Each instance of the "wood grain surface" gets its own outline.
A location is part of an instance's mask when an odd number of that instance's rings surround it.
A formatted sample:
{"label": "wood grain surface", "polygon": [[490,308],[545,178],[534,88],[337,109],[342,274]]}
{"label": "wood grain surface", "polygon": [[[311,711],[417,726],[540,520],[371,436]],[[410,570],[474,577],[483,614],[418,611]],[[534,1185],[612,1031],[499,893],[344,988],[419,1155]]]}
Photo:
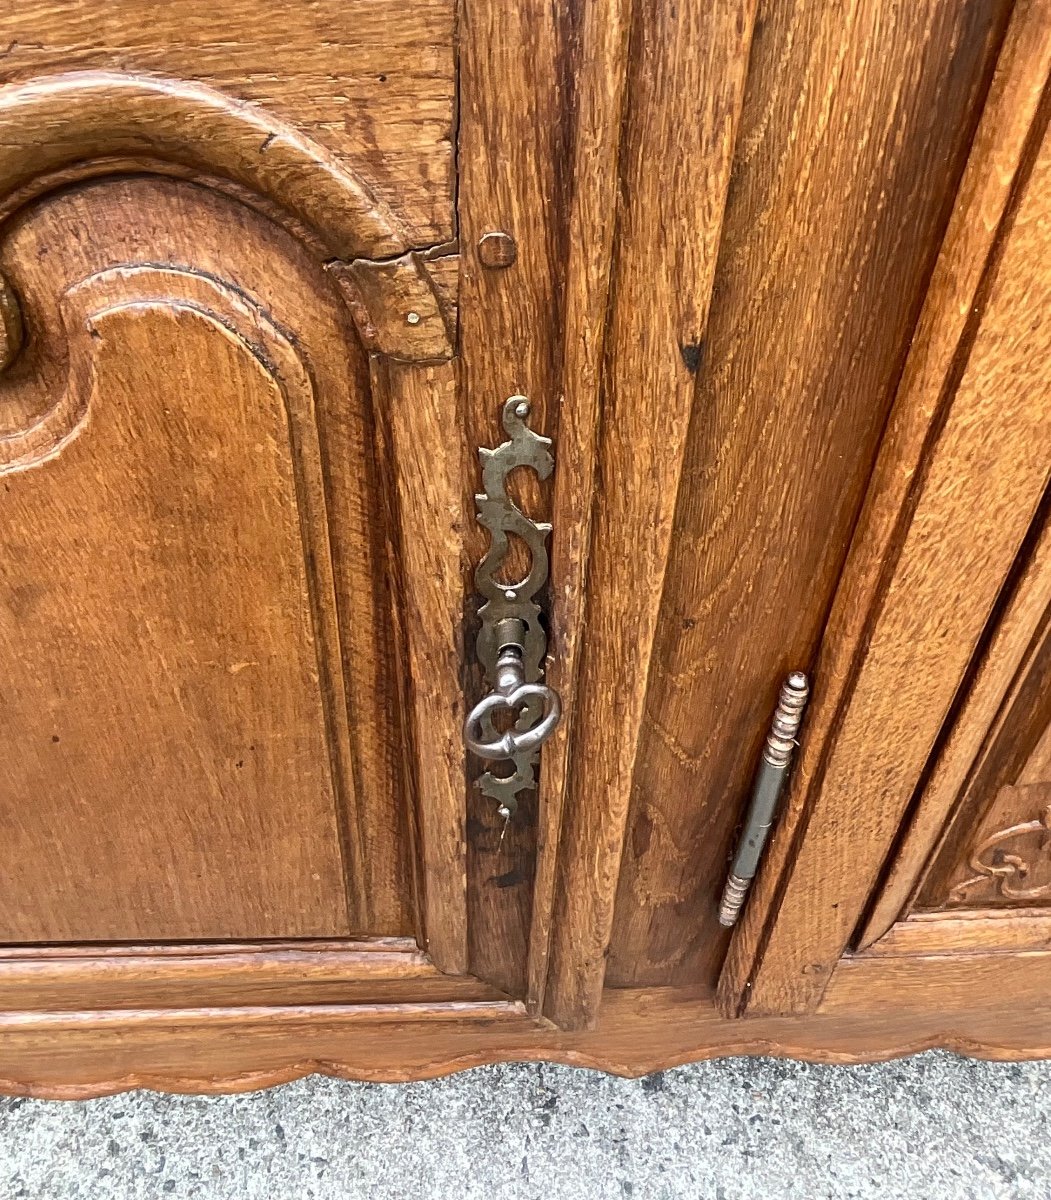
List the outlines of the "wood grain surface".
{"label": "wood grain surface", "polygon": [[318,144],[258,106],[242,103],[200,84],[109,72],[69,72],[0,91],[0,192],[6,213],[73,180],[145,170],[202,177],[213,186],[222,183],[255,206],[268,205],[296,223],[294,232],[324,257],[388,257],[405,251],[407,234],[391,209],[372,192],[367,183]]}
{"label": "wood grain surface", "polygon": [[[1006,903],[1019,907],[1051,903],[1051,824],[1044,826],[1051,803],[1051,595],[1043,595],[1045,602],[1015,679],[990,729],[961,796],[916,895],[916,906],[925,910],[949,905],[980,909]],[[1038,559],[1023,575],[1023,582],[1040,586],[1043,563]],[[994,840],[984,852],[978,848],[989,839]]]}
{"label": "wood grain surface", "polygon": [[[811,667],[916,317],[959,177],[1000,29],[1001,6],[943,2],[890,8],[879,0],[846,4],[760,3],[708,327],[699,355],[697,397],[684,463],[639,746],[607,979],[621,986],[715,980],[728,942],[716,915],[733,839],[780,685],[788,671]],[[813,694],[827,685],[817,669]]]}
{"label": "wood grain surface", "polygon": [[573,45],[574,106],[571,192],[564,292],[564,329],[551,548],[551,622],[547,682],[561,696],[564,716],[561,728],[544,749],[537,837],[537,858],[529,952],[528,1001],[532,1012],[542,1012],[547,985],[557,869],[576,714],[577,682],[585,626],[593,500],[596,479],[614,237],[616,231],[631,9],[631,0],[591,0],[583,7]]}
{"label": "wood grain surface", "polygon": [[970,315],[1000,232],[1046,79],[1047,12],[1044,3],[1017,4],[1004,38],[981,117],[900,381],[900,399],[894,406],[850,552],[846,578],[831,609],[815,674],[815,685],[806,732],[782,814],[746,910],[732,940],[720,979],[720,993],[728,1012],[737,1010],[765,936],[767,921],[777,905],[782,878],[805,826],[807,806],[827,743],[835,734],[837,717],[851,681],[855,657],[862,655],[869,608],[858,597],[877,593],[885,561],[893,552],[901,514],[907,507],[912,479],[956,368],[959,348],[967,333]]}
{"label": "wood grain surface", "polygon": [[[474,518],[474,494],[482,490],[477,448],[494,448],[507,439],[499,417],[509,395],[524,394],[531,404],[529,427],[554,439],[557,462],[565,205],[566,40],[570,9],[536,0],[509,5],[497,0],[461,0],[460,15],[459,191],[460,253],[459,306],[462,422],[453,436],[462,439],[464,493],[468,514],[464,545],[472,571],[487,551],[487,537]],[[517,996],[524,995],[537,847],[537,794],[522,794],[515,818],[506,827],[496,812],[497,804],[473,786],[485,765],[472,757],[466,781],[470,959],[472,972]],[[531,472],[521,470],[509,478],[509,493],[531,519],[551,521],[550,484],[538,485]],[[464,685],[467,706],[475,704],[486,690],[474,651],[478,598],[472,587],[465,633]],[[513,239],[516,254],[508,266],[488,267],[478,249],[483,238],[498,231]],[[528,565],[522,547],[513,546],[507,561],[507,582],[523,576]]]}
{"label": "wood grain surface", "polygon": [[986,747],[918,892],[914,905],[921,910],[964,907],[981,909],[1003,905],[1030,907],[1051,903],[1051,775],[1043,754],[1051,727],[1051,620],[1047,620],[1035,639],[1033,652]]}
{"label": "wood grain surface", "polygon": [[382,938],[365,941],[312,941],[154,945],[9,947],[0,952],[0,1012],[40,1010],[62,1012],[149,1009],[178,1005],[185,1008],[430,1003],[507,1000],[501,993],[469,977],[442,973],[411,939]]}
{"label": "wood grain surface", "polygon": [[447,973],[465,973],[468,966],[465,817],[463,797],[465,762],[462,728],[465,713],[462,686],[464,600],[471,583],[464,551],[465,512],[461,446],[450,432],[463,424],[455,368],[451,362],[425,366],[396,363],[377,357],[373,361],[373,386],[395,488],[396,538],[389,556],[389,568],[396,580],[393,620],[399,625],[407,647],[403,681],[411,744],[405,757],[416,777],[416,842],[422,885],[422,920],[424,942],[433,960]]}
{"label": "wood grain surface", "polygon": [[[882,938],[898,919],[911,909],[910,899],[921,884],[935,855],[955,866],[965,842],[971,841],[975,823],[1004,782],[1027,780],[1026,753],[1035,767],[1033,782],[1051,776],[1040,764],[1040,736],[1047,730],[1046,695],[1046,645],[1051,607],[1051,531],[1045,519],[1037,530],[1031,554],[1027,554],[1013,586],[1005,596],[991,636],[941,747],[929,776],[917,798],[912,816],[857,943],[862,949]],[[954,842],[956,849],[946,852],[946,841]]]}
{"label": "wood grain surface", "polygon": [[[600,1028],[591,1032],[562,1033],[530,1020],[519,1006],[492,1002],[300,1006],[268,1011],[264,1008],[197,1008],[180,1014],[162,1010],[0,1015],[0,1090],[12,1094],[73,1099],[143,1087],[174,1092],[241,1092],[315,1074],[383,1082],[430,1078],[496,1061],[553,1061],[636,1077],[686,1062],[728,1055],[756,1054],[786,1056],[824,1063],[879,1061],[940,1046],[968,1055],[993,1059],[1051,1056],[1046,991],[1029,1010],[980,1006],[956,1010],[931,1003],[930,993],[912,992],[917,1005],[906,1005],[869,969],[867,1011],[794,1018],[725,1019],[718,1014],[707,989],[615,989],[606,995]],[[886,979],[896,981],[903,968],[897,967]]]}
{"label": "wood grain surface", "polygon": [[447,241],[454,233],[454,0],[421,0],[394,13],[384,0],[325,0],[307,5],[278,4],[272,0],[235,0],[221,6],[198,0],[153,5],[144,0],[115,0],[103,6],[73,5],[52,0],[23,0],[0,13],[0,83],[22,83],[72,71],[109,71],[207,84],[233,101],[251,101],[325,147],[337,161],[365,179],[381,200],[401,214],[414,247]]}
{"label": "wood grain surface", "polygon": [[[588,596],[576,696],[572,751],[550,938],[550,967],[543,1012],[565,1029],[593,1024],[601,997],[633,773],[682,460],[691,413],[751,37],[752,0],[728,0],[709,11],[639,1],[633,8],[620,162],[621,203],[617,216],[601,406],[602,424],[592,517]],[[615,38],[609,48],[613,70],[621,63]]]}
{"label": "wood grain surface", "polygon": [[[1051,410],[1044,400],[1051,354],[1051,326],[1046,319],[1051,296],[1051,145],[1037,127],[1034,163],[1016,188],[1007,222],[972,309],[950,395],[945,394],[916,467],[897,454],[897,434],[886,441],[870,504],[876,510],[895,497],[901,502],[893,536],[875,593],[867,586],[867,571],[848,569],[837,603],[851,611],[868,610],[863,657],[850,666],[849,685],[819,774],[807,824],[749,994],[748,1007],[758,1012],[802,1012],[815,1004],[859,919],[1007,577],[1025,539],[1051,475]],[[878,521],[860,527],[856,561],[864,565]],[[907,390],[902,397],[902,422],[907,425],[924,396]],[[902,496],[902,473],[910,480]]]}
{"label": "wood grain surface", "polygon": [[904,957],[938,954],[978,953],[985,951],[1007,952],[1051,949],[1051,914],[1045,909],[1019,907],[1012,908],[957,910],[951,912],[911,913],[907,919],[896,922],[884,936],[865,948],[864,955],[884,957]]}
{"label": "wood grain surface", "polygon": [[8,940],[98,940],[404,933],[411,929],[405,836],[395,767],[382,754],[399,741],[384,691],[391,678],[388,633],[375,598],[377,518],[364,366],[349,315],[318,264],[284,232],[242,206],[187,183],[144,179],[91,184],[38,203],[8,227],[2,261],[23,300],[29,345],[3,380],[4,542],[3,660],[10,664],[3,711],[5,745],[2,796],[7,827],[2,936]]}
{"label": "wood grain surface", "polygon": [[1005,1018],[1004,981],[1010,979],[1010,1010],[1024,1019],[1049,1010],[1047,1000],[1051,983],[1051,950],[1028,950],[1011,953],[968,952],[959,946],[954,954],[903,956],[883,959],[849,955],[837,965],[817,1011],[823,1015],[848,1014],[858,1019],[868,1013],[883,1013],[896,1006],[905,1010],[951,1013],[954,1025],[956,1012],[965,1011],[978,1017],[983,1011],[993,1019]]}
{"label": "wood grain surface", "polygon": [[[139,1087],[234,1091],[321,1071],[346,1078],[411,1079],[505,1058],[550,1059],[635,1074],[718,1053],[777,1053],[848,1062],[941,1045],[994,1057],[1051,1054],[1045,817],[1051,809],[1047,547],[1051,277],[1051,1],[718,0],[710,5],[641,0],[424,0],[404,10],[373,0],[278,6],[269,0],[88,6],[28,0],[0,15],[0,827],[0,1092],[75,1096]],[[567,714],[541,761],[541,784],[505,829],[462,746],[463,712],[482,695],[472,574],[487,545],[474,514],[479,449],[505,440],[498,414],[511,393],[529,397],[532,427],[554,439],[554,484],[516,473],[510,492],[526,514],[553,523],[547,675]],[[814,701],[783,821],[730,952],[715,915],[727,857],[780,681],[792,667],[812,672]]]}

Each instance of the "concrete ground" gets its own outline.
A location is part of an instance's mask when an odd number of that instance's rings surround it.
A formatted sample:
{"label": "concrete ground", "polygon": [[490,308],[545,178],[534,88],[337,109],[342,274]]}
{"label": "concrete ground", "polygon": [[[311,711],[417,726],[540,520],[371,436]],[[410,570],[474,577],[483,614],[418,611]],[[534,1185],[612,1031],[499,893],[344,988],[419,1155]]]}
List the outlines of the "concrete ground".
{"label": "concrete ground", "polygon": [[0,1099],[0,1200],[203,1198],[210,1200],[431,1200],[533,1200],[621,1200],[784,1198],[921,1198],[927,1200],[1015,1197],[1051,1198],[1051,1064],[992,1064],[933,1053],[874,1067],[824,1067],[767,1059],[733,1059],[681,1068],[633,1082],[588,1071],[534,1064],[482,1068],[442,1080],[406,1085],[358,1084],[315,1078],[260,1093],[218,1098],[172,1097],[141,1092],[75,1104]]}

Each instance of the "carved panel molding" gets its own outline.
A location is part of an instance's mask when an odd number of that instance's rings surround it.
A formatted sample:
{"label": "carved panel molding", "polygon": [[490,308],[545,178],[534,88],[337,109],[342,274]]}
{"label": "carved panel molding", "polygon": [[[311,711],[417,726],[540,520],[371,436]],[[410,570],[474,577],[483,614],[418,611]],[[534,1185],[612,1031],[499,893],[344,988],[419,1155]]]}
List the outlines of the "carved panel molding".
{"label": "carved panel molding", "polygon": [[1005,901],[1024,904],[1051,900],[1051,783],[1026,786],[1005,786],[997,796],[997,808],[1015,812],[1037,811],[1033,818],[1016,822],[988,833],[980,833],[968,854],[967,867],[970,873],[951,888],[949,904],[974,906]]}
{"label": "carved panel molding", "polygon": [[[391,363],[411,367],[425,391],[436,363],[451,374],[455,334],[456,245],[418,246],[407,223],[349,164],[266,107],[187,80],[109,71],[76,71],[0,87],[0,473],[47,494],[48,484],[25,476],[67,470],[67,457],[96,459],[108,479],[120,472],[104,455],[101,414],[150,400],[149,389],[123,388],[109,353],[105,387],[98,388],[99,352],[135,328],[191,329],[200,344],[231,343],[269,375],[285,401],[286,415],[329,752],[308,757],[331,762],[351,929],[402,935],[421,931],[408,877],[415,869],[405,839],[405,766],[392,750],[405,740],[386,696],[400,647],[388,629],[389,579],[377,513],[393,524],[402,518],[377,475],[376,455],[390,398],[374,385]],[[453,811],[425,822],[432,838],[445,821],[462,844],[461,813]],[[462,968],[462,957],[442,955],[436,928],[429,940],[436,960]],[[455,905],[462,908],[462,870],[451,870]],[[136,363],[153,358],[149,344],[138,342]],[[186,403],[202,401],[191,386]],[[153,369],[163,378],[163,355]]]}
{"label": "carved panel molding", "polygon": [[[260,208],[308,245],[318,258],[334,268],[366,348],[408,361],[433,361],[450,357],[452,348],[443,309],[422,255],[414,250],[397,215],[357,176],[327,150],[265,110],[197,83],[106,72],[74,72],[48,77],[0,91],[0,220],[38,196],[75,180],[132,171],[187,175]],[[11,364],[21,344],[17,297],[9,282],[0,279],[0,370]],[[367,270],[378,259],[382,270]]]}
{"label": "carved panel molding", "polygon": [[[21,352],[0,379],[0,466],[9,520],[20,528],[19,542],[8,550],[7,594],[38,596],[37,609],[7,622],[12,652],[53,663],[59,696],[93,688],[92,678],[49,651],[54,627],[84,648],[100,637],[99,675],[136,660],[130,626],[115,618],[113,639],[106,641],[111,602],[79,589],[80,561],[107,563],[130,613],[157,610],[149,621],[189,621],[196,610],[183,595],[166,608],[167,587],[178,577],[212,581],[214,610],[237,612],[241,592],[262,598],[250,619],[229,618],[249,643],[282,646],[274,659],[255,649],[233,655],[233,675],[198,680],[188,712],[212,704],[234,724],[261,695],[288,694],[296,703],[286,722],[307,749],[296,776],[323,811],[317,822],[341,830],[350,930],[402,935],[410,932],[408,852],[401,837],[401,767],[386,750],[401,741],[385,690],[393,654],[384,595],[357,583],[382,577],[382,548],[368,531],[383,502],[374,458],[367,364],[340,286],[298,239],[238,201],[186,180],[143,175],[99,179],[41,197],[10,216],[0,240],[0,266],[22,296],[27,335]],[[205,624],[175,638],[207,662],[224,661],[221,636]],[[141,572],[160,571],[152,592],[111,564],[129,561],[128,544],[147,548]],[[323,915],[297,932],[328,937],[337,927]],[[208,793],[190,762],[185,796]],[[24,710],[47,709],[47,700],[29,695]],[[73,597],[53,613],[44,597]],[[143,518],[138,526],[120,516],[128,505]],[[236,706],[218,698],[238,689],[245,693]],[[30,763],[23,792],[41,775]],[[148,705],[133,717],[148,725]],[[61,747],[77,741],[63,728]]]}

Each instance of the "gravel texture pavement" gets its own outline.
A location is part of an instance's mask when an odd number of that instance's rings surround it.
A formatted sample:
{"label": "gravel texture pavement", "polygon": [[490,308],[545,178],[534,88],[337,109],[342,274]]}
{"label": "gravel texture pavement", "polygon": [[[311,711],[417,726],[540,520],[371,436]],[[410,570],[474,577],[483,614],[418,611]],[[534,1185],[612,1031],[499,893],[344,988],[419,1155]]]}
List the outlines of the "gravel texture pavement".
{"label": "gravel texture pavement", "polygon": [[640,1080],[622,1080],[568,1067],[533,1064],[486,1067],[436,1081],[405,1085],[356,1084],[316,1077],[260,1093],[227,1097],[175,1097],[139,1092],[76,1104],[0,1098],[0,1200],[129,1200],[189,1197],[216,1200],[381,1200],[385,1198],[509,1200],[669,1200],[680,1197],[716,1200],[899,1197],[956,1200],[1051,1196],[1051,1063],[1007,1064],[975,1062],[939,1052],[878,1066],[830,1067],[767,1059],[730,1059],[680,1068]]}

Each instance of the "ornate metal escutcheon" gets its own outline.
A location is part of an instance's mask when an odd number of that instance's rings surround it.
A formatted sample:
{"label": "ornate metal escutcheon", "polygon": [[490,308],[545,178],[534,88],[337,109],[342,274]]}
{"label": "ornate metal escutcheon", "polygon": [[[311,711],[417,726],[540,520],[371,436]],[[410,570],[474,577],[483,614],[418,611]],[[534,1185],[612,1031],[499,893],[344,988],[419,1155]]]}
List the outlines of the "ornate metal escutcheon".
{"label": "ornate metal escutcheon", "polygon": [[[547,641],[536,596],[548,579],[547,539],[552,526],[526,517],[509,499],[506,488],[508,473],[521,466],[533,469],[541,480],[550,477],[554,464],[550,451],[551,441],[528,428],[529,402],[518,394],[503,403],[502,424],[510,439],[494,450],[479,449],[484,492],[476,496],[477,518],[490,534],[490,547],[475,571],[476,588],[486,599],[479,612],[481,624],[475,649],[492,689],[470,712],[463,727],[466,746],[474,754],[489,761],[510,760],[512,771],[504,776],[486,770],[477,781],[481,792],[499,802],[499,814],[508,820],[515,812],[519,793],[535,787],[539,746],[550,737],[562,716],[559,695],[541,682]],[[526,577],[512,585],[496,580],[508,554],[508,534],[513,534],[527,545],[531,559]],[[500,733],[496,722],[501,713],[512,727]]]}

